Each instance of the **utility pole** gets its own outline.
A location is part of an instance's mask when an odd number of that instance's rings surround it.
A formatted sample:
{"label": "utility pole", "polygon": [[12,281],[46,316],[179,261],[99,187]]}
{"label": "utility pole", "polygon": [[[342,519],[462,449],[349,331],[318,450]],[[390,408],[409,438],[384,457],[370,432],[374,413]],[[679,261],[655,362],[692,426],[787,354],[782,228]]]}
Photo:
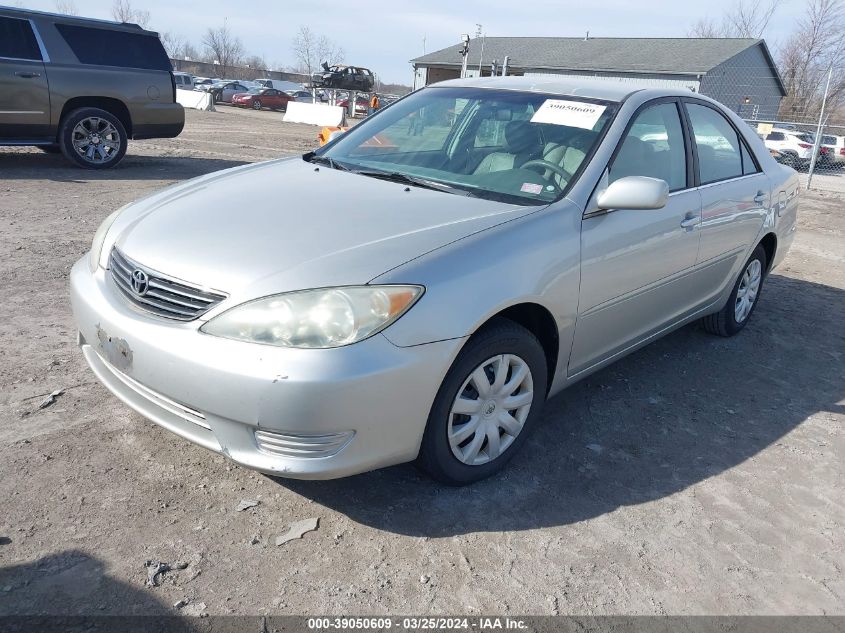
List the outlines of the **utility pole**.
{"label": "utility pole", "polygon": [[832,75],[832,63],[829,70],[822,102],[813,149],[811,160],[808,171],[807,189],[810,189],[815,166],[821,142],[822,130],[824,113]]}

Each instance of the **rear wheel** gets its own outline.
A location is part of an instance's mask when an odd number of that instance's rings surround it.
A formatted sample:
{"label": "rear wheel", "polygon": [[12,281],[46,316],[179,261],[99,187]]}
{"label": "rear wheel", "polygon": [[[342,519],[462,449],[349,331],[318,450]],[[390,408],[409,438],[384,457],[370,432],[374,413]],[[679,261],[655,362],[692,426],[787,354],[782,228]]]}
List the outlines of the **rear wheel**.
{"label": "rear wheel", "polygon": [[61,124],[58,138],[60,147],[64,156],[82,167],[90,169],[105,169],[113,167],[122,160],[127,150],[128,136],[123,124],[113,114],[98,108],[79,108],[66,115]]}
{"label": "rear wheel", "polygon": [[417,464],[434,478],[449,485],[464,485],[488,477],[503,468],[524,443],[539,414],[546,395],[547,371],[544,350],[534,335],[518,324],[502,319],[492,323],[470,339],[443,380],[430,413]]}
{"label": "rear wheel", "polygon": [[735,284],[732,292],[725,306],[719,312],[707,316],[702,319],[702,324],[708,332],[726,337],[734,336],[745,327],[758,302],[766,272],[767,260],[765,251],[762,246],[758,245],[743,268]]}

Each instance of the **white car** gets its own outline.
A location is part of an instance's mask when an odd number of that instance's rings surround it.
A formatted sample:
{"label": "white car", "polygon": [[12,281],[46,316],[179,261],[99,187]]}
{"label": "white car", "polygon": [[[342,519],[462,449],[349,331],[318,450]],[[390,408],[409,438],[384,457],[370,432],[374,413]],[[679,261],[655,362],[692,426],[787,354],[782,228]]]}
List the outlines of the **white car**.
{"label": "white car", "polygon": [[187,73],[177,72],[173,72],[173,76],[175,84],[177,89],[190,90],[194,90],[194,76]]}
{"label": "white car", "polygon": [[834,166],[845,166],[845,136],[829,135],[822,135],[822,147],[827,151],[821,158],[823,163]]}
{"label": "white car", "polygon": [[797,170],[808,167],[813,153],[814,139],[811,134],[783,128],[775,128],[765,137],[764,142],[767,148],[779,151],[783,156],[783,163]]}

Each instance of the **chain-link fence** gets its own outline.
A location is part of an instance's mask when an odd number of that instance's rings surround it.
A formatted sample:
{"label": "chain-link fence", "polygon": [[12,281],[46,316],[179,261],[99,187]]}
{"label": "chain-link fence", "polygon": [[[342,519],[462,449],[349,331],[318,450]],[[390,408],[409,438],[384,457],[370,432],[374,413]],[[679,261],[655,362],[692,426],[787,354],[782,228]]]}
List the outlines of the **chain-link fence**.
{"label": "chain-link fence", "polygon": [[733,65],[727,62],[704,75],[692,90],[714,98],[739,114],[760,136],[776,160],[794,168],[801,174],[804,186],[814,189],[836,192],[845,194],[845,65],[810,68],[799,67],[777,74],[768,63]]}

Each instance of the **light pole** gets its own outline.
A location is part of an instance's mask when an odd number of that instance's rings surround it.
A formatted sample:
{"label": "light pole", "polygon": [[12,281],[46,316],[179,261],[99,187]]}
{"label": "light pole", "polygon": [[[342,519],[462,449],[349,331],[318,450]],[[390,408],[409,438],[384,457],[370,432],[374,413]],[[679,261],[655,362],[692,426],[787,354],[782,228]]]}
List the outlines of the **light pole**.
{"label": "light pole", "polygon": [[820,146],[823,120],[830,83],[832,75],[832,64],[831,64],[828,75],[822,103],[819,118],[815,140],[813,144],[813,152],[808,171],[807,189],[810,189],[816,161]]}
{"label": "light pole", "polygon": [[468,34],[463,34],[461,37],[462,41],[462,45],[459,51],[462,56],[462,64],[460,76],[462,78],[466,77],[467,70],[468,56],[470,38]]}

